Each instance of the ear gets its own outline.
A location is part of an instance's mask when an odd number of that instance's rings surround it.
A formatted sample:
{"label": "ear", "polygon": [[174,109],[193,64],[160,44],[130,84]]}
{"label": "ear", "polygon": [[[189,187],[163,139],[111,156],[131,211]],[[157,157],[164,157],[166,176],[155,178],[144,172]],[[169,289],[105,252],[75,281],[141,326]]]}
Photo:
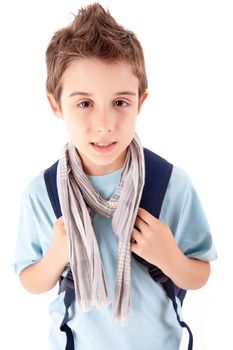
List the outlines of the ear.
{"label": "ear", "polygon": [[57,102],[52,94],[47,94],[47,98],[55,116],[61,119],[63,119],[62,113],[58,102]]}
{"label": "ear", "polygon": [[145,91],[143,95],[141,96],[139,104],[138,113],[142,110],[141,109],[143,103],[147,97],[148,95],[148,91]]}

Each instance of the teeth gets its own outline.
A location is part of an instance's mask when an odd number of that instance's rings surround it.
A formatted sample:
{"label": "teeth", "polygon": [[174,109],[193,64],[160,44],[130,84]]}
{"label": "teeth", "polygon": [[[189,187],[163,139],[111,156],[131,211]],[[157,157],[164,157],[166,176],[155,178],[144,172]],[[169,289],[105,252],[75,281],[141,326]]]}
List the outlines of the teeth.
{"label": "teeth", "polygon": [[114,142],[106,144],[98,143],[93,143],[96,145],[103,146],[107,146],[112,144]]}

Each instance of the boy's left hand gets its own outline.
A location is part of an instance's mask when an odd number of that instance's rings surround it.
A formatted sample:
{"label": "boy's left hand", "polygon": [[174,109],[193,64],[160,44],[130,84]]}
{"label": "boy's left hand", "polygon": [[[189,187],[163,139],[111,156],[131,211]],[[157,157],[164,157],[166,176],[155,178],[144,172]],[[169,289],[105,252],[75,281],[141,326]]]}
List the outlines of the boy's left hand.
{"label": "boy's left hand", "polygon": [[152,264],[163,270],[163,268],[171,264],[173,260],[180,256],[181,252],[169,227],[161,222],[147,211],[143,208],[139,208],[135,224],[137,227],[133,229],[131,237],[131,249],[133,252]]}

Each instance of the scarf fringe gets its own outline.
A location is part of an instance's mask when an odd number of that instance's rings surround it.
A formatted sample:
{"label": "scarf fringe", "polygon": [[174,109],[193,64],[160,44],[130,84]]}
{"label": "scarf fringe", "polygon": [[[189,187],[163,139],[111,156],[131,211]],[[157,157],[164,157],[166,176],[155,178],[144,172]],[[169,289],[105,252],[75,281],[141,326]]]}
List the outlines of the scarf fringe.
{"label": "scarf fringe", "polygon": [[117,321],[115,320],[119,321],[121,326],[128,326],[128,315],[132,310],[131,304],[130,301],[130,285],[126,285],[124,284],[122,289],[120,286],[116,287],[114,300],[112,308],[112,322]]}
{"label": "scarf fringe", "polygon": [[79,305],[82,312],[85,313],[89,312],[90,311],[95,307],[98,309],[103,309],[109,306],[112,302],[113,301],[108,298],[100,300],[100,298],[96,299],[97,298],[91,300],[87,300],[83,299],[79,301]]}

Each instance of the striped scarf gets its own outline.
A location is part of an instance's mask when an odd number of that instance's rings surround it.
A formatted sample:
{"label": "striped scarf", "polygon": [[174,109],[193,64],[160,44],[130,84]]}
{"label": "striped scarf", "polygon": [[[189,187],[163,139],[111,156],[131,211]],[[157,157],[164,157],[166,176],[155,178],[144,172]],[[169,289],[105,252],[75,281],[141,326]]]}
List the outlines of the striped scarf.
{"label": "striped scarf", "polygon": [[108,289],[103,267],[97,242],[90,217],[87,207],[91,208],[97,213],[108,218],[112,217],[112,228],[118,239],[118,248],[116,266],[116,274],[114,298],[112,308],[112,313],[113,319],[118,319],[122,325],[127,325],[127,317],[131,309],[130,296],[130,283],[131,271],[130,266],[131,256],[130,241],[132,232],[136,218],[144,184],[145,173],[143,148],[136,133],[134,137],[127,149],[127,153],[120,179],[115,191],[110,200],[105,200],[96,192],[87,176],[83,170],[81,160],[75,147],[71,142],[65,145],[62,156],[58,164],[57,180],[60,203],[65,227],[69,240],[69,256],[71,270],[73,274],[75,293],[78,302],[82,311],[87,312],[94,306],[98,308],[105,307],[111,303],[109,296]]}

